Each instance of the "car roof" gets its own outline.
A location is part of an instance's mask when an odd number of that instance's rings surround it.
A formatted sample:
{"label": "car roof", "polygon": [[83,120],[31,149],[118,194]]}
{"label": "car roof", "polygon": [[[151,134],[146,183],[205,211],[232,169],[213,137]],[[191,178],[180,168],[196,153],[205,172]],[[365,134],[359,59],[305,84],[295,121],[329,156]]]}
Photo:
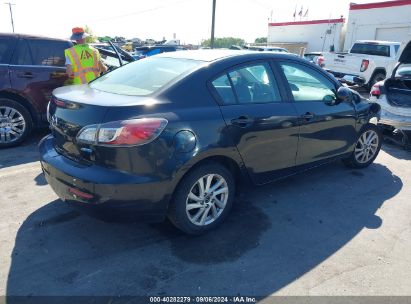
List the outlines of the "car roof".
{"label": "car roof", "polygon": [[274,58],[294,58],[296,57],[287,53],[265,52],[261,52],[237,50],[230,50],[206,49],[201,50],[189,50],[182,52],[175,52],[163,53],[155,56],[162,57],[174,58],[196,60],[201,61],[210,62],[226,58],[241,57],[249,57],[253,59]]}
{"label": "car roof", "polygon": [[361,43],[378,44],[382,44],[395,45],[399,45],[402,43],[398,42],[390,41],[385,41],[369,40],[359,40],[354,43]]}
{"label": "car roof", "polygon": [[64,39],[58,38],[49,37],[37,35],[26,34],[6,33],[0,33],[0,37],[7,37],[24,38],[28,38],[43,39],[61,41],[69,41],[68,39]]}

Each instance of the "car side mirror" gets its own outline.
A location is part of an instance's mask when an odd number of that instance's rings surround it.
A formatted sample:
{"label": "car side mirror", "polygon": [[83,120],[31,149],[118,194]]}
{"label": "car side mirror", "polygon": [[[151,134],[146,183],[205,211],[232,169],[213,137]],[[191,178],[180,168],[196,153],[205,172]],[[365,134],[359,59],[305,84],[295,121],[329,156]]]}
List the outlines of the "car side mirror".
{"label": "car side mirror", "polygon": [[353,94],[351,90],[348,88],[343,86],[339,88],[337,92],[337,99],[341,102],[343,102],[352,103],[353,99]]}
{"label": "car side mirror", "polygon": [[339,100],[335,97],[337,96],[333,95],[329,94],[331,95],[325,95],[323,99],[323,101],[326,105],[333,106],[338,104],[339,102]]}

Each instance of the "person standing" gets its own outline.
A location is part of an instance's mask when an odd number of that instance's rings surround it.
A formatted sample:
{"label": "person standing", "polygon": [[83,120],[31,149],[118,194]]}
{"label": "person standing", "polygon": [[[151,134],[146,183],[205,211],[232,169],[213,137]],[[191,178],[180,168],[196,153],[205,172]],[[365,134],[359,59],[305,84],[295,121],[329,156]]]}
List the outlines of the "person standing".
{"label": "person standing", "polygon": [[77,27],[72,29],[71,40],[76,42],[76,45],[70,48],[65,50],[66,66],[68,76],[71,84],[84,84],[88,83],[107,71],[107,67],[102,63],[100,55],[98,51],[86,43],[86,38],[88,35],[83,28]]}

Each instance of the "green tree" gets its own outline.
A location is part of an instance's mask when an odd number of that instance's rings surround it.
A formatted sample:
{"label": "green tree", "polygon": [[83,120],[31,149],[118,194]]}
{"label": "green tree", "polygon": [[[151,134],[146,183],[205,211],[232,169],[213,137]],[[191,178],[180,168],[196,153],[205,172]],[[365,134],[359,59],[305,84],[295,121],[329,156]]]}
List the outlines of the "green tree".
{"label": "green tree", "polygon": [[93,35],[93,33],[91,29],[86,25],[84,29],[85,33],[86,33],[90,35],[86,38],[86,43],[93,43],[97,42],[97,37]]}
{"label": "green tree", "polygon": [[101,42],[107,42],[113,40],[113,38],[109,36],[106,36],[102,37],[98,37],[98,40]]}
{"label": "green tree", "polygon": [[[245,42],[243,39],[239,38],[228,37],[224,37],[222,38],[215,38],[214,43],[214,48],[228,48],[233,45],[237,45],[241,46],[245,44]],[[211,39],[206,39],[208,40],[203,40],[201,44],[204,47],[211,47]]]}
{"label": "green tree", "polygon": [[266,44],[267,42],[267,37],[259,37],[261,38],[256,38],[255,40],[255,44],[256,43]]}

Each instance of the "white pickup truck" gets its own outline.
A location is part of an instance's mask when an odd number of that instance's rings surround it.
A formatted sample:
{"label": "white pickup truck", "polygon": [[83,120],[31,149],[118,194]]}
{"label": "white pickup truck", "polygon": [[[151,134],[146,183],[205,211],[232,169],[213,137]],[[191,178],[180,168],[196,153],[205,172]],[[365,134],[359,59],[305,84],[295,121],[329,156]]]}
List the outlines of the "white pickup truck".
{"label": "white pickup truck", "polygon": [[323,56],[323,67],[343,82],[350,84],[362,84],[367,86],[370,88],[376,83],[383,80],[388,76],[389,71],[392,71],[397,61],[397,54],[401,44],[400,42],[374,41],[356,41],[348,53],[325,53]]}

